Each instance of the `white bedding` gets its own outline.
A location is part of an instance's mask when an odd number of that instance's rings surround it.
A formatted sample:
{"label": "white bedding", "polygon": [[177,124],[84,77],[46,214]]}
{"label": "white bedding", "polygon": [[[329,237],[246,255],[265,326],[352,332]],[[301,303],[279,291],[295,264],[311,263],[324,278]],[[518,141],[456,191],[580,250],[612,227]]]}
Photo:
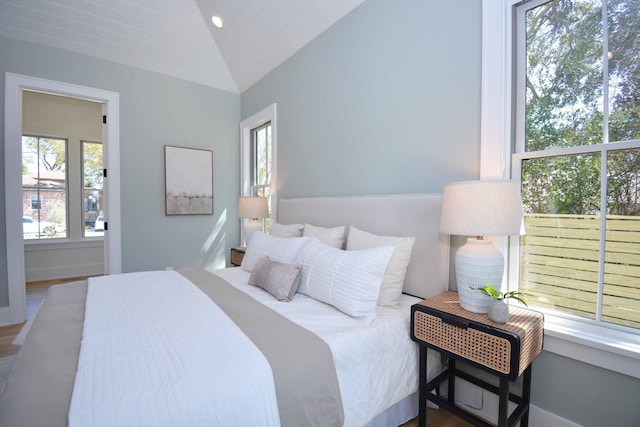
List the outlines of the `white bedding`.
{"label": "white bedding", "polygon": [[[377,319],[370,323],[350,317],[333,307],[301,294],[296,294],[292,302],[281,302],[261,289],[247,284],[250,273],[238,267],[212,271],[239,289],[298,324],[315,333],[330,345],[336,367],[345,413],[345,426],[363,426],[385,409],[416,392],[418,384],[418,346],[410,339],[410,306],[421,300],[403,294],[399,308],[377,307]],[[428,378],[440,372],[441,368],[438,357],[429,357]]]}
{"label": "white bedding", "polygon": [[[183,276],[172,270],[105,276],[89,280],[82,344],[69,415],[69,426],[160,426],[159,420],[165,420],[167,426],[198,425],[276,426],[280,424],[273,377],[269,363],[259,350],[213,301]],[[261,402],[247,410],[245,401]],[[222,383],[225,387],[211,387]]]}

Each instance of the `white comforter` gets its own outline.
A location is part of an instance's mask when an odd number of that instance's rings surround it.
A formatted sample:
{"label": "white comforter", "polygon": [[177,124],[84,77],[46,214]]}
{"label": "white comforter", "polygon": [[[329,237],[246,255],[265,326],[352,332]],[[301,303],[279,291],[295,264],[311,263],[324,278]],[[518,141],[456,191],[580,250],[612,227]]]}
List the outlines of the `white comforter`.
{"label": "white comforter", "polygon": [[[256,347],[214,303],[187,279],[174,271],[160,271],[109,276],[107,281],[102,278],[90,279],[81,351],[69,416],[69,426],[186,426],[224,425],[229,426],[278,426],[279,418],[272,373],[268,362]],[[243,402],[257,402],[249,410]],[[225,387],[212,387],[217,382]]]}
{"label": "white comforter", "polygon": [[[418,348],[410,338],[410,306],[421,300],[403,294],[401,305],[397,308],[377,307],[377,317],[371,324],[352,318],[332,307],[301,294],[296,294],[292,302],[280,302],[261,289],[246,284],[250,274],[239,267],[212,271],[265,305],[316,334],[329,344],[334,359],[345,412],[345,426],[363,426],[385,409],[415,392],[418,385]],[[437,358],[429,357],[428,377],[431,378],[440,371],[441,366]]]}

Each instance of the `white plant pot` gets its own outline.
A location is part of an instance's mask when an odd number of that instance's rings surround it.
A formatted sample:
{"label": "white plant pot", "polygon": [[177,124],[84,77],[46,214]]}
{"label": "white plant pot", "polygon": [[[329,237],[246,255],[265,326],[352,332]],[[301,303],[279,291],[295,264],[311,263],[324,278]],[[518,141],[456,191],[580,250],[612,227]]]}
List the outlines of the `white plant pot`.
{"label": "white plant pot", "polygon": [[509,308],[507,304],[502,300],[494,300],[489,306],[488,317],[493,321],[499,323],[507,323],[509,316]]}

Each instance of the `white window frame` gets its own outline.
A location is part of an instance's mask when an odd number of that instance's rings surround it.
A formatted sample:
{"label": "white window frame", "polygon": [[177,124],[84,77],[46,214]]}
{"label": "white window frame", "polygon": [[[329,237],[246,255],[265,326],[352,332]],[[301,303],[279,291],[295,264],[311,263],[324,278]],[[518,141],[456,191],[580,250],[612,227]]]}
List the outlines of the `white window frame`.
{"label": "white window frame", "polygon": [[[512,42],[513,8],[521,0],[483,0],[482,9],[482,64],[481,141],[480,178],[511,178],[510,170],[512,149],[511,143],[512,115],[512,83],[511,78],[513,67]],[[592,324],[555,315],[551,312],[545,312],[545,333],[544,350],[635,377],[640,379],[640,336],[629,332]],[[507,274],[509,289],[517,287],[518,279],[517,261],[518,255],[517,245],[507,246],[506,239],[499,244],[504,251],[508,250],[509,262]]]}
{"label": "white window frame", "polygon": [[[240,160],[241,164],[240,171],[240,196],[243,197],[251,196],[251,131],[256,128],[268,122],[271,122],[271,136],[272,150],[271,157],[272,161],[271,170],[271,190],[270,195],[271,217],[274,221],[277,217],[277,115],[277,104],[273,103],[262,110],[241,122],[240,127],[241,142],[240,149]],[[244,241],[244,219],[240,225],[241,241]]]}

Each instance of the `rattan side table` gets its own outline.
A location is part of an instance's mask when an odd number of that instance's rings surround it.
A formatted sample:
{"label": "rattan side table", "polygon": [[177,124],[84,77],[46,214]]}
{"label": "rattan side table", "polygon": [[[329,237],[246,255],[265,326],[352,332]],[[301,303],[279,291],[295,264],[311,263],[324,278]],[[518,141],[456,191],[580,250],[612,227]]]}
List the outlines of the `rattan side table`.
{"label": "rattan side table", "polygon": [[[510,427],[519,422],[521,427],[528,427],[531,378],[531,363],[542,350],[544,330],[542,313],[510,306],[509,322],[502,324],[491,321],[486,314],[473,313],[460,308],[457,292],[446,292],[413,305],[411,311],[411,336],[420,346],[419,411],[419,427],[426,427],[426,404],[428,400],[476,426],[493,426],[485,420],[458,407],[455,403],[455,377],[462,378],[498,395],[499,401],[498,427]],[[426,376],[427,348],[431,348],[448,357],[448,366],[440,375],[428,382]],[[499,388],[455,367],[457,359],[499,377]],[[524,375],[521,397],[509,392],[509,384]],[[448,381],[448,392],[446,397],[433,393],[444,381]],[[508,415],[508,401],[516,403],[517,407]]]}
{"label": "rattan side table", "polygon": [[231,248],[230,253],[230,262],[232,266],[240,266],[242,263],[245,253],[246,248],[244,247],[238,247],[234,248]]}

